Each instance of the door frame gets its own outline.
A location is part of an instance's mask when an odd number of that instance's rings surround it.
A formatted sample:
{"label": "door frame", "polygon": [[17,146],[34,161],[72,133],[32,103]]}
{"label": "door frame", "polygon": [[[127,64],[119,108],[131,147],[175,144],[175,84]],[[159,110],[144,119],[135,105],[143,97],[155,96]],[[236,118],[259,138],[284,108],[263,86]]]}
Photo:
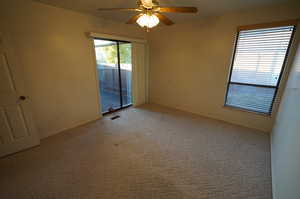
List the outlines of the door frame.
{"label": "door frame", "polygon": [[[119,87],[120,91],[119,93],[120,101],[120,107],[115,109],[112,111],[110,111],[102,112],[102,115],[104,115],[121,110],[122,109],[127,108],[133,105],[131,104],[133,103],[124,106],[123,102],[122,85],[121,65],[120,52],[120,43],[127,43],[132,44],[131,42],[127,41],[115,40],[100,38],[94,38],[96,37],[92,38],[95,40],[99,40],[110,41],[115,42],[117,47],[117,56],[118,74]],[[99,81],[100,81],[99,77],[98,70],[96,70],[97,75],[98,87],[99,85]],[[102,100],[101,96],[101,92],[98,93],[100,101]],[[103,105],[101,104],[100,104],[101,106]],[[97,69],[97,64],[96,67]]]}
{"label": "door frame", "polygon": [[143,43],[147,43],[147,40],[143,39],[136,38],[124,36],[108,34],[103,33],[99,33],[89,32],[91,33],[87,33],[88,37],[92,39],[95,38],[100,38],[109,40],[124,41],[130,42],[134,43],[132,42]]}
{"label": "door frame", "polygon": [[[96,86],[97,99],[98,115],[102,116],[108,114],[112,112],[110,112],[102,113],[101,110],[102,110],[101,99],[100,89],[98,75],[97,68],[96,55],[94,45],[94,39],[98,39],[114,41],[125,42],[136,43],[140,43],[147,44],[147,40],[143,39],[118,35],[103,33],[87,32],[86,35],[90,41],[91,51],[92,56],[94,64],[94,67],[93,67]],[[132,106],[132,105],[123,106],[123,108],[126,108]],[[122,107],[118,109],[113,110],[115,111],[118,111],[122,109]],[[132,84],[133,86],[133,82],[132,80]],[[149,86],[147,85],[146,85],[147,87]]]}

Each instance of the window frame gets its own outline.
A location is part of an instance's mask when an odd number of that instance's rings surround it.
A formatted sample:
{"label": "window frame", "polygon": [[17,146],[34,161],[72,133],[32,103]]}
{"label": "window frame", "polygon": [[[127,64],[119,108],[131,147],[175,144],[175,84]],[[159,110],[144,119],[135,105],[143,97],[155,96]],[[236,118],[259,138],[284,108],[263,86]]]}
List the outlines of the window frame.
{"label": "window frame", "polygon": [[[231,59],[230,70],[227,81],[225,97],[224,103],[224,107],[230,107],[238,110],[250,112],[264,115],[271,116],[273,111],[274,104],[276,100],[278,92],[280,88],[280,84],[282,80],[283,75],[287,67],[286,67],[289,54],[290,54],[291,45],[292,45],[299,20],[295,20],[291,20],[276,22],[267,23],[261,24],[257,24],[242,26],[237,27],[237,31],[236,33],[234,45],[233,52]],[[236,57],[236,50],[240,33],[241,31],[246,30],[252,30],[268,28],[281,27],[283,26],[293,26],[293,29],[289,43],[285,54],[284,59],[278,79],[276,86],[265,85],[257,84],[251,84],[247,83],[235,82],[231,81],[232,74],[234,62]],[[241,107],[227,104],[228,94],[229,88],[231,84],[236,85],[244,85],[258,87],[270,88],[274,88],[275,89],[270,108],[268,112],[257,111],[246,108]]]}

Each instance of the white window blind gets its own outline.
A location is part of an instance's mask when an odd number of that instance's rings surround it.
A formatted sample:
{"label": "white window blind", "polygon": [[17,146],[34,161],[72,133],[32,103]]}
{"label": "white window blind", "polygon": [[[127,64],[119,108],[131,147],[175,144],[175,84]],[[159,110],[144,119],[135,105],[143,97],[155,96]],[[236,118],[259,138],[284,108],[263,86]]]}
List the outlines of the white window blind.
{"label": "white window blind", "polygon": [[229,84],[228,85],[225,105],[232,106],[257,112],[270,114],[272,110],[272,106],[276,95],[284,64],[293,32],[294,30],[294,26],[280,26],[282,27],[267,28],[239,31],[235,49],[234,57],[232,65]]}

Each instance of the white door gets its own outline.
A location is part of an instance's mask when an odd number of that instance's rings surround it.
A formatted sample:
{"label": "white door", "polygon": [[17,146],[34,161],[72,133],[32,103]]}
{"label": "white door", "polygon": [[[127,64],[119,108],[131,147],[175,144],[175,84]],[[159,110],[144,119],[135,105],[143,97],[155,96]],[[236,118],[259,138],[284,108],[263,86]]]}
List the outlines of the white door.
{"label": "white door", "polygon": [[24,92],[23,82],[21,81],[22,77],[22,73],[13,54],[12,49],[8,42],[8,37],[4,33],[0,33],[0,157],[23,150],[27,148],[35,146],[40,143],[39,138],[36,131],[34,127],[33,121],[30,113],[29,104],[30,99]]}

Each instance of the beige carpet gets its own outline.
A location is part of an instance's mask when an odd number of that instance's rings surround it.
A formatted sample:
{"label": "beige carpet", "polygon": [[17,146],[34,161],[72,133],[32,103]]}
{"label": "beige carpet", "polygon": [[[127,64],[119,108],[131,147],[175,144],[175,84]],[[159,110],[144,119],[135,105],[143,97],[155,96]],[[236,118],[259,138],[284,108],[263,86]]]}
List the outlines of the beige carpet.
{"label": "beige carpet", "polygon": [[269,135],[261,132],[198,116],[153,105],[148,105],[141,108],[131,108],[120,112],[121,118],[114,120],[110,120],[109,116],[84,126],[76,128],[43,140],[41,146],[4,158],[0,160],[0,199],[7,199],[131,199],[200,199],[204,198],[215,199],[271,199],[270,152]]}

